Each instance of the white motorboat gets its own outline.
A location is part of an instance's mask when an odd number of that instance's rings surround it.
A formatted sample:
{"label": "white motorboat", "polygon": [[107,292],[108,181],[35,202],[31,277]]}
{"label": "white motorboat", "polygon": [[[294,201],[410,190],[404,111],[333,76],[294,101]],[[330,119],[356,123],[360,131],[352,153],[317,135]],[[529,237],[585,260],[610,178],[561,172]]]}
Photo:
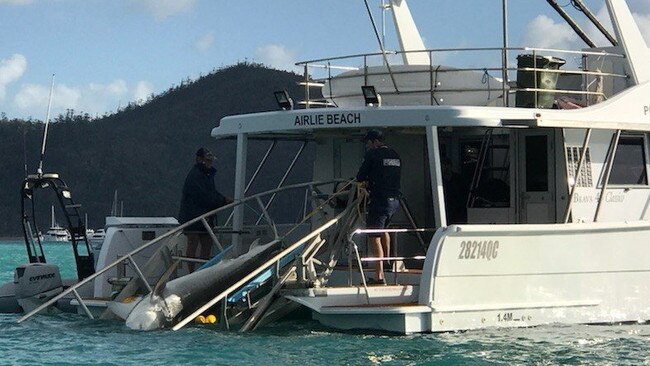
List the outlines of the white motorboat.
{"label": "white motorboat", "polygon": [[[485,83],[476,81],[476,69],[432,64],[441,50],[424,50],[405,0],[389,2],[399,33],[403,65],[390,65],[385,52],[304,62],[306,109],[294,110],[285,95],[280,99],[282,111],[225,117],[212,132],[213,138],[237,138],[235,202],[190,221],[145,244],[104,267],[111,270],[154,245],[166,242],[107,306],[136,330],[168,325],[177,330],[209,311],[218,313],[220,325],[248,330],[304,306],[320,323],[339,329],[365,329],[405,333],[453,331],[489,327],[517,327],[549,324],[645,322],[650,319],[650,254],[644,243],[650,232],[650,194],[649,171],[650,91],[650,53],[625,0],[605,0],[614,28],[614,36],[601,27],[612,44],[598,47],[587,38],[588,48],[574,51],[508,47],[456,50],[452,52],[484,52],[502,65],[498,68],[484,67]],[[389,258],[376,258],[368,250],[363,222],[363,191],[339,185],[347,177],[354,176],[365,153],[360,139],[370,129],[384,128],[388,144],[402,155],[402,209],[386,232],[393,236],[393,250]],[[263,263],[232,274],[216,293],[192,294],[173,293],[172,289],[193,290],[176,270],[183,261],[194,260],[177,255],[184,245],[174,241],[186,226],[203,221],[215,246],[224,251],[205,265],[220,261],[229,250],[281,241],[282,249]],[[308,142],[315,142],[313,182],[286,187],[267,192],[246,197],[246,192],[278,141],[305,141],[288,167],[287,176]],[[307,214],[306,201],[302,219],[287,230],[279,230],[268,209],[280,190],[302,189],[315,210]],[[246,182],[248,141],[255,139],[273,141],[253,176]],[[377,261],[391,260],[387,286],[370,286],[366,279]],[[232,223],[212,231],[205,218],[232,208]],[[25,320],[91,280],[104,286],[96,273],[20,319]],[[326,100],[310,100],[309,87],[322,86]],[[251,222],[244,209],[258,203],[260,215]],[[319,81],[309,71],[323,69],[329,72]],[[508,65],[508,55],[519,54],[517,68]],[[567,56],[581,59],[580,65],[563,65]],[[371,57],[378,57],[383,66],[366,67]],[[209,288],[200,272],[191,277]],[[332,184],[333,195],[324,194],[323,185]],[[312,109],[317,105],[338,105],[338,108]],[[222,246],[224,232],[232,247]],[[93,299],[82,299],[79,305],[90,304]],[[364,67],[338,66],[343,62]],[[261,198],[272,195],[266,204]]]}
{"label": "white motorboat", "polygon": [[[515,70],[502,61],[500,81],[490,93],[470,84],[475,77],[475,70],[435,65],[437,50],[402,49],[402,54],[425,53],[431,57],[390,68],[383,66],[344,72],[324,79],[325,103],[340,106],[332,109],[308,109],[227,117],[211,132],[215,138],[237,137],[239,151],[246,151],[248,138],[302,138],[316,141],[315,180],[354,176],[364,153],[359,139],[369,128],[385,128],[389,145],[402,154],[403,193],[419,230],[432,229],[424,254],[418,250],[417,241],[406,234],[414,230],[403,215],[402,226],[390,231],[400,245],[392,255],[397,263],[389,275],[389,286],[365,286],[366,269],[360,271],[356,263],[372,264],[377,259],[367,252],[362,224],[350,230],[350,257],[338,260],[350,267],[304,289],[283,291],[285,297],[312,310],[315,320],[339,329],[376,329],[403,333],[449,331],[490,327],[530,326],[549,323],[597,323],[642,322],[650,319],[650,253],[643,244],[650,231],[648,158],[650,53],[625,1],[606,0],[614,31],[611,45],[567,51],[503,47],[493,54],[497,60],[518,52],[518,65]],[[392,1],[394,15],[402,37],[419,37],[410,16],[404,16],[406,1]],[[306,70],[333,69],[339,63],[363,64],[372,54],[300,63]],[[441,160],[448,160],[463,189],[454,189],[443,177]],[[241,152],[237,160],[236,192],[242,192],[247,161]],[[308,278],[320,278],[306,255],[301,273],[311,273]],[[380,98],[365,98],[360,87],[373,85]],[[447,86],[435,82],[437,74],[449,70]],[[560,57],[583,60],[571,70]],[[466,92],[471,105],[454,101]],[[465,212],[449,220],[453,209]],[[562,109],[569,98],[573,100],[571,109]],[[509,80],[509,74],[517,72],[517,81]],[[450,94],[442,104],[438,95]]]}
{"label": "white motorboat", "polygon": [[50,227],[43,236],[43,241],[48,242],[69,242],[71,239],[70,233],[64,228],[57,223],[56,223],[54,206],[51,206],[51,223]]}

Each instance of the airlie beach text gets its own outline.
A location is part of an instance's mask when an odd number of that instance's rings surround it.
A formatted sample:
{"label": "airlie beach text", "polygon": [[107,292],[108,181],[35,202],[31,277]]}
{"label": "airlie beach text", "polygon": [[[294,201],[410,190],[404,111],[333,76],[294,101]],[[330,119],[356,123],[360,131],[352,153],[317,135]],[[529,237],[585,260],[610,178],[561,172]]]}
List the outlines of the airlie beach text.
{"label": "airlie beach text", "polygon": [[326,114],[304,115],[300,115],[295,117],[294,126],[305,126],[328,125],[355,124],[361,124],[361,113],[328,113]]}

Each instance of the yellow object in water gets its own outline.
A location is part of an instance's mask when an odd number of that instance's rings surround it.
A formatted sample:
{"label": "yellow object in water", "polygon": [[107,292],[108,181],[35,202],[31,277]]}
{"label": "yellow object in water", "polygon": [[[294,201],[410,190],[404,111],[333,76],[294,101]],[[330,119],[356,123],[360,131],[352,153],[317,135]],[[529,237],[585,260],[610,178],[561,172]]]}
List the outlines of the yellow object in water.
{"label": "yellow object in water", "polygon": [[205,318],[206,322],[211,324],[216,323],[217,319],[215,315],[210,314]]}
{"label": "yellow object in water", "polygon": [[195,318],[195,322],[201,324],[205,324],[206,322],[206,318],[202,315],[200,315]]}

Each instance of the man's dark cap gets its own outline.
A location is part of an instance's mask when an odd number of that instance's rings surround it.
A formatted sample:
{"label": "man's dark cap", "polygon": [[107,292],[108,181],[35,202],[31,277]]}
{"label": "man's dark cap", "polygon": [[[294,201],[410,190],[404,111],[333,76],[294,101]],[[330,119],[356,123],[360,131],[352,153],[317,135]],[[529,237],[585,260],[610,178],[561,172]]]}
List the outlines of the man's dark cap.
{"label": "man's dark cap", "polygon": [[384,140],[384,136],[382,131],[380,130],[374,129],[370,129],[366,134],[363,139],[364,142],[369,141],[377,140],[382,141]]}
{"label": "man's dark cap", "polygon": [[204,147],[202,147],[197,150],[196,155],[197,157],[204,158],[212,160],[216,159],[215,158],[214,153],[213,155],[211,151]]}

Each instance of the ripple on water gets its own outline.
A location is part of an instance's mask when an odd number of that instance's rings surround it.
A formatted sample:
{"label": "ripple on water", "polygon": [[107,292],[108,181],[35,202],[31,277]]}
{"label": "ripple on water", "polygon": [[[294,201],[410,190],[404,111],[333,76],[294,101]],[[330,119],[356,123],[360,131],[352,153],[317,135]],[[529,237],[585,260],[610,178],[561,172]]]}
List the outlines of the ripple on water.
{"label": "ripple on water", "polygon": [[[92,365],[302,365],[512,365],[650,365],[650,353],[646,351],[650,336],[650,328],[646,325],[601,326],[573,326],[551,325],[533,328],[500,329],[400,336],[359,332],[340,332],[326,328],[313,321],[302,320],[279,323],[248,334],[221,332],[205,326],[195,326],[176,332],[166,330],[150,332],[134,332],[118,321],[91,321],[81,316],[68,314],[39,316],[20,324],[15,323],[19,316],[12,314],[0,314],[0,364]],[[14,266],[25,261],[24,248],[20,243],[0,245],[0,284],[12,280]],[[55,245],[47,248],[54,258],[66,258],[70,248]],[[74,267],[63,267],[62,272],[73,275]]]}

